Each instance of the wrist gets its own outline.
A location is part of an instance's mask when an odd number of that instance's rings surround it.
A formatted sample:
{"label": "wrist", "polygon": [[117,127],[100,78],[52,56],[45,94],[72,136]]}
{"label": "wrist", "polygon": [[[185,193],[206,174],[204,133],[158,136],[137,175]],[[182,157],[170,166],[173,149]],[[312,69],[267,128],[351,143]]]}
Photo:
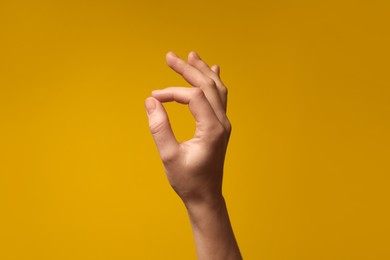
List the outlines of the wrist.
{"label": "wrist", "polygon": [[224,198],[221,193],[220,195],[211,197],[203,200],[193,200],[183,201],[191,220],[194,222],[198,222],[207,219],[207,216],[211,217],[212,216],[220,215],[222,212],[222,214],[227,211],[225,202]]}
{"label": "wrist", "polygon": [[[178,192],[178,194],[187,209],[190,210],[194,208],[208,208],[213,209],[211,208],[217,207],[224,203],[224,200],[222,192],[222,180],[216,179],[218,180],[214,180],[214,179],[201,182],[197,181],[195,185],[189,189],[187,189],[184,191]],[[218,174],[218,175],[222,176],[222,173]]]}

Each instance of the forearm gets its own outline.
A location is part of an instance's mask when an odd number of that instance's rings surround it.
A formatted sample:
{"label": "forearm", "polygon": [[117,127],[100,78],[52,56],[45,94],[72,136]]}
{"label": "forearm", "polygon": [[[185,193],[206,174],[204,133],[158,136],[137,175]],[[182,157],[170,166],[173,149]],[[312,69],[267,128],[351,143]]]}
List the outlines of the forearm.
{"label": "forearm", "polygon": [[[221,80],[219,66],[215,65],[210,67],[194,52],[189,53],[188,63],[171,52],[166,55],[167,65],[183,77],[193,87],[189,88],[181,87],[172,87],[152,92],[152,96],[145,100],[150,129],[160,154],[168,180],[173,188],[183,201],[188,211],[195,241],[198,260],[236,260],[242,259],[230,222],[225,202],[221,192],[222,188],[223,168],[226,151],[231,131],[231,124],[226,114],[227,98],[227,89]],[[183,104],[187,104],[196,122],[196,129],[193,138],[184,142],[178,142],[172,130],[167,113],[162,103],[174,101]]]}
{"label": "forearm", "polygon": [[198,259],[203,260],[209,260],[207,259],[217,260],[221,259],[226,260],[231,260],[242,259],[230,222],[227,209],[224,198],[222,196],[219,198],[212,202],[185,203],[189,215],[194,237]]}

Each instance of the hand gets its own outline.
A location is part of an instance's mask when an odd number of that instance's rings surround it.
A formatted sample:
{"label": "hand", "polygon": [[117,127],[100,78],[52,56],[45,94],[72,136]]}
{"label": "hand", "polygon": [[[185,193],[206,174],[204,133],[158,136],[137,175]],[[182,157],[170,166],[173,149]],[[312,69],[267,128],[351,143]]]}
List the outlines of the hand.
{"label": "hand", "polygon": [[[180,74],[193,88],[177,87],[172,87],[152,92],[152,97],[147,98],[145,102],[148,115],[150,130],[154,138],[170,184],[186,205],[190,203],[213,203],[222,199],[222,183],[224,159],[231,130],[231,125],[226,115],[227,97],[227,90],[220,78],[220,71],[217,65],[210,67],[193,51],[188,56],[188,63],[171,52],[166,55],[166,62],[173,70]],[[171,128],[167,113],[161,103],[175,101],[183,104],[187,104],[196,122],[196,129],[193,139],[181,143],[178,143]]]}
{"label": "hand", "polygon": [[[145,104],[148,116],[150,129],[156,144],[170,184],[183,201],[187,209],[192,226],[198,259],[229,260],[242,259],[230,222],[225,202],[222,193],[222,183],[224,160],[229,138],[231,131],[231,125],[226,115],[227,97],[227,90],[220,78],[219,67],[215,65],[210,67],[194,52],[190,52],[187,63],[171,52],[166,55],[167,64],[190,84],[192,88],[173,87],[151,92],[153,96],[146,99]],[[187,104],[196,122],[196,129],[193,139],[178,144],[171,127],[167,113],[161,103],[175,101],[183,104]]]}

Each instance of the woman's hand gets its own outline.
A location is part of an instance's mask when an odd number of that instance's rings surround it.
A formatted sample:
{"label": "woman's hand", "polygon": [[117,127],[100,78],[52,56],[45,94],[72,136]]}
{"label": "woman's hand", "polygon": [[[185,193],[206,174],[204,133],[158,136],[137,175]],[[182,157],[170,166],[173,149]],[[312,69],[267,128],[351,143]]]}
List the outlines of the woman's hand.
{"label": "woman's hand", "polygon": [[[231,129],[230,123],[226,115],[227,91],[219,76],[219,67],[215,65],[210,67],[194,52],[189,53],[188,63],[178,57],[172,51],[166,55],[167,64],[190,84],[193,88],[177,87],[172,87],[152,92],[152,96],[145,101],[149,119],[149,125],[155,141],[167,175],[169,182],[185,204],[192,203],[212,203],[222,197],[222,180],[224,160]],[[161,103],[175,101],[183,104],[187,104],[196,122],[196,129],[193,139],[181,143],[178,143],[171,128],[167,114]]]}
{"label": "woman's hand", "polygon": [[[146,99],[145,104],[148,116],[150,129],[156,144],[170,184],[183,201],[187,209],[190,219],[194,236],[197,254],[199,259],[227,260],[232,259],[242,259],[230,222],[225,202],[222,193],[222,180],[225,155],[231,130],[231,125],[226,115],[227,97],[227,90],[220,78],[219,67],[215,65],[210,67],[194,52],[189,53],[188,62],[181,59],[171,52],[167,54],[166,59],[168,65],[185,79],[192,87],[188,88],[182,87],[172,87],[152,92],[152,96]],[[196,122],[196,129],[193,139],[181,143],[177,142],[169,122],[168,115],[161,103],[175,101],[188,106]]]}

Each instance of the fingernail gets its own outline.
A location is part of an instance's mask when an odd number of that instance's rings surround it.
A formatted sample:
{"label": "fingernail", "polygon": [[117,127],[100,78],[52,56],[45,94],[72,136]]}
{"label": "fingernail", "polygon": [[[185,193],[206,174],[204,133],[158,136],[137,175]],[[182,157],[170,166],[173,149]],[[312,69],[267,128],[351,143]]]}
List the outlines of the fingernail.
{"label": "fingernail", "polygon": [[173,51],[169,51],[171,52],[168,52],[168,54],[174,57],[178,57]]}
{"label": "fingernail", "polygon": [[220,75],[220,67],[217,65],[213,65],[212,68],[213,71],[219,75]]}
{"label": "fingernail", "polygon": [[161,92],[161,90],[154,90],[151,92],[152,96],[155,94],[159,94],[157,93]]}
{"label": "fingernail", "polygon": [[148,116],[149,115],[155,111],[156,107],[156,102],[151,98],[149,98],[145,100],[145,105],[147,112]]}
{"label": "fingernail", "polygon": [[198,59],[201,59],[199,55],[196,53],[198,52],[192,51],[193,55]]}

